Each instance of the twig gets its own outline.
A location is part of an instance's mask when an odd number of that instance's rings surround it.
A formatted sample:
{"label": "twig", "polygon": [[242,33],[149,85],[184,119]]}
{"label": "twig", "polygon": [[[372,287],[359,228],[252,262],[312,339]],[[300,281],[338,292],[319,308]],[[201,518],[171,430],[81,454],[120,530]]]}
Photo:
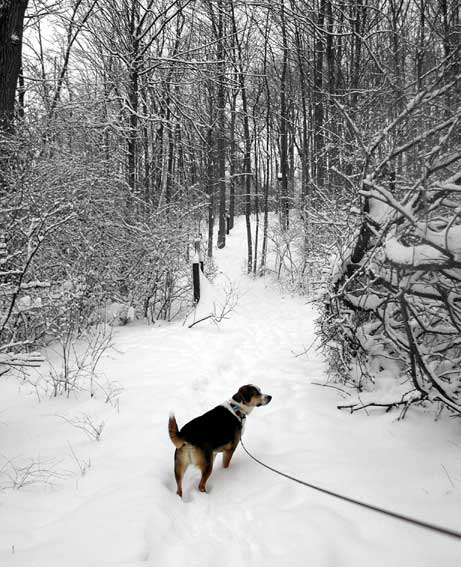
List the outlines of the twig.
{"label": "twig", "polygon": [[56,462],[51,460],[43,462],[40,460],[29,459],[20,463],[18,460],[6,459],[0,470],[0,480],[3,476],[7,479],[7,483],[0,483],[0,489],[10,488],[16,490],[35,484],[41,484],[52,485],[52,480],[65,478],[69,476],[69,472],[57,472],[50,467],[56,467]]}
{"label": "twig", "polygon": [[317,338],[314,338],[310,345],[301,352],[297,354],[293,355],[296,357],[300,357],[307,354],[311,349],[314,345],[317,340]]}
{"label": "twig", "polygon": [[100,425],[95,424],[87,414],[82,414],[81,417],[76,417],[71,419],[61,415],[56,414],[56,416],[62,419],[72,426],[85,432],[89,438],[98,441],[100,441],[103,430],[105,426],[105,422],[103,421],[98,424]]}
{"label": "twig", "polygon": [[[327,387],[338,390],[339,391],[348,396],[351,396],[351,393],[344,390],[343,389],[333,385],[324,383],[315,382],[311,382],[311,384],[320,386]],[[338,409],[343,409],[339,407],[338,405]]]}
{"label": "twig", "polygon": [[68,442],[68,445],[72,455],[78,466],[80,470],[81,475],[84,476],[89,468],[91,467],[91,461],[89,458],[87,461],[83,461],[77,457],[77,456],[70,442]]}
{"label": "twig", "polygon": [[448,479],[453,488],[455,488],[455,484],[453,483],[452,479],[449,474],[446,468],[442,463],[441,466],[445,472]]}
{"label": "twig", "polygon": [[215,316],[212,314],[211,314],[198,320],[189,325],[188,328],[192,328],[193,327],[201,322],[202,322]]}

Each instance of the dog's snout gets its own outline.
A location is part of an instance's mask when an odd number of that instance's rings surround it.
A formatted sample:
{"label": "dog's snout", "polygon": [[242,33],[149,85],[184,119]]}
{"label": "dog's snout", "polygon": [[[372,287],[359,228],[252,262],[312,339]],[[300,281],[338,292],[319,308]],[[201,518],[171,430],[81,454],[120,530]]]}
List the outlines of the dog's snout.
{"label": "dog's snout", "polygon": [[261,398],[261,402],[257,406],[266,405],[271,401],[272,397],[271,395],[262,395]]}

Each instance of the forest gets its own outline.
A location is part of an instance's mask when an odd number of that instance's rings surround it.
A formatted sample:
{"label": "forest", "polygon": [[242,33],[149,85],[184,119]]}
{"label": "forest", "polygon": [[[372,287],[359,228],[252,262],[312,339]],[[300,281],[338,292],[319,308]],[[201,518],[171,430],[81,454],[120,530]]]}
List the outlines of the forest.
{"label": "forest", "polygon": [[[13,369],[41,364],[39,349],[53,340],[61,341],[65,353],[74,338],[93,332],[112,304],[122,305],[121,320],[130,311],[150,322],[174,320],[192,301],[190,266],[194,240],[201,234],[208,272],[213,272],[213,250],[224,248],[235,217],[244,215],[246,226],[246,272],[255,279],[270,273],[294,293],[317,296],[319,335],[334,379],[364,389],[388,371],[408,382],[405,396],[385,403],[388,407],[433,403],[454,415],[461,414],[461,243],[460,14],[457,0],[0,0],[0,375]],[[276,264],[268,263],[268,249],[276,250]],[[55,394],[66,391],[67,383],[56,386]]]}

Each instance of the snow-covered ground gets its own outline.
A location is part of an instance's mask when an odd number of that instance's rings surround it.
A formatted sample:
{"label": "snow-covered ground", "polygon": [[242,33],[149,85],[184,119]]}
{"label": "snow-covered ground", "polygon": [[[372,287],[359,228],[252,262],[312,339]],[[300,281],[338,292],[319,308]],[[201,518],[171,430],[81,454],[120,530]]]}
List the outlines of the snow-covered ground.
{"label": "snow-covered ground", "polygon": [[[294,483],[260,467],[239,447],[228,470],[222,470],[219,456],[205,495],[197,491],[198,472],[188,470],[184,485],[184,500],[176,497],[173,473],[173,447],[166,432],[169,411],[174,410],[180,425],[229,398],[244,383],[255,383],[274,397],[270,405],[256,409],[248,419],[244,438],[247,446],[258,458],[288,474],[374,504],[456,529],[461,530],[461,421],[446,417],[434,423],[434,413],[411,409],[404,421],[397,421],[397,413],[370,412],[351,415],[335,408],[344,401],[342,392],[315,384],[326,382],[325,364],[315,347],[298,357],[314,340],[315,309],[303,298],[283,294],[278,286],[262,278],[252,281],[241,274],[245,255],[244,224],[239,222],[228,239],[226,248],[216,252],[216,261],[224,275],[206,289],[202,311],[229,278],[238,290],[239,302],[228,318],[217,326],[208,321],[190,328],[180,322],[150,326],[137,323],[116,330],[114,351],[106,353],[99,368],[107,382],[119,383],[124,390],[117,403],[105,404],[101,393],[92,399],[85,395],[38,400],[34,390],[9,377],[0,379],[0,482],[4,486],[23,481],[22,489],[0,491],[0,566],[5,567],[187,567],[238,566],[424,567],[461,565],[461,542],[342,502]],[[96,427],[105,422],[100,441],[91,440],[75,423],[86,415]]]}

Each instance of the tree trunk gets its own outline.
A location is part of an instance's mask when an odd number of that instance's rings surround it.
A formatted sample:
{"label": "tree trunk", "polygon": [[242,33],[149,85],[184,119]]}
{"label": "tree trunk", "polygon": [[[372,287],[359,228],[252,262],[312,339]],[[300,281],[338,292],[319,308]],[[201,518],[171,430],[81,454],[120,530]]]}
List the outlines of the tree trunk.
{"label": "tree trunk", "polygon": [[242,47],[238,35],[238,30],[232,1],[230,5],[232,17],[232,25],[237,49],[238,63],[238,72],[239,82],[242,104],[244,147],[243,167],[244,181],[245,218],[246,222],[247,242],[247,249],[248,253],[247,264],[247,273],[251,273],[253,264],[253,253],[251,223],[251,187],[252,175],[251,152],[251,139],[248,108],[247,93],[245,78],[243,71],[243,62]]}
{"label": "tree trunk", "polygon": [[130,207],[131,197],[134,196],[137,190],[137,159],[138,119],[139,93],[139,41],[138,37],[139,11],[139,5],[135,2],[132,3],[129,26],[131,48],[129,65],[128,92],[129,127],[127,137],[127,181],[131,194],[128,200],[128,207]]}
{"label": "tree trunk", "polygon": [[288,46],[285,15],[284,2],[281,3],[281,20],[282,32],[283,50],[282,71],[280,85],[280,172],[281,176],[280,183],[280,188],[281,226],[283,230],[287,230],[289,225],[288,181],[288,128],[287,89],[288,55]]}
{"label": "tree trunk", "polygon": [[253,121],[254,131],[253,136],[255,141],[254,160],[255,160],[254,167],[254,183],[255,187],[254,196],[254,209],[256,222],[255,231],[254,247],[253,268],[253,273],[257,274],[258,251],[260,224],[260,213],[259,190],[260,186],[259,171],[259,159],[258,161],[259,148],[257,142],[258,139],[257,126],[254,109],[253,112]]}
{"label": "tree trunk", "polygon": [[[234,225],[235,209],[235,184],[236,162],[236,153],[237,145],[235,140],[236,124],[236,108],[237,96],[236,94],[231,97],[231,103],[230,140],[229,165],[230,180],[229,186],[229,217],[230,229],[232,229]],[[236,78],[235,82],[237,82]]]}
{"label": "tree trunk", "polygon": [[13,127],[15,100],[17,83],[21,68],[22,56],[22,39],[23,35],[25,11],[28,4],[28,0],[4,0],[0,5],[0,131],[10,131]]}
{"label": "tree trunk", "polygon": [[213,125],[214,121],[214,107],[213,86],[210,84],[209,93],[209,123],[207,135],[206,157],[207,169],[207,188],[206,188],[208,196],[208,228],[207,251],[207,255],[211,258],[213,254],[214,212],[215,214],[215,167],[214,158],[215,150],[213,137],[214,131]]}
{"label": "tree trunk", "polygon": [[225,167],[225,154],[226,150],[225,129],[225,103],[225,63],[224,59],[225,55],[224,42],[224,20],[222,0],[218,4],[217,41],[217,58],[218,64],[217,91],[218,130],[217,135],[217,160],[219,191],[219,224],[217,246],[222,249],[225,245],[226,239],[226,190]]}
{"label": "tree trunk", "polygon": [[323,72],[323,68],[325,49],[324,43],[325,39],[320,31],[324,29],[325,13],[325,0],[321,0],[317,16],[317,38],[315,42],[314,67],[314,117],[314,132],[313,136],[314,146],[315,172],[315,179],[318,186],[323,186],[325,177],[324,140],[324,115]]}
{"label": "tree trunk", "polygon": [[302,121],[300,139],[301,180],[301,214],[304,226],[304,247],[306,255],[309,249],[311,237],[310,232],[309,212],[310,204],[310,190],[309,167],[308,157],[309,145],[308,120],[308,96],[306,74],[304,66],[303,53],[303,48],[300,31],[298,26],[296,26],[296,44],[299,74],[301,102]]}
{"label": "tree trunk", "polygon": [[[262,274],[266,268],[268,233],[269,216],[269,192],[271,176],[271,165],[272,161],[271,146],[271,92],[267,73],[268,47],[266,42],[264,50],[263,68],[264,86],[266,97],[266,102],[265,123],[266,129],[265,152],[265,164],[264,187],[264,211],[263,234],[261,253],[261,261],[260,266]],[[270,29],[269,14],[268,13],[265,26],[265,34],[268,38]]]}

